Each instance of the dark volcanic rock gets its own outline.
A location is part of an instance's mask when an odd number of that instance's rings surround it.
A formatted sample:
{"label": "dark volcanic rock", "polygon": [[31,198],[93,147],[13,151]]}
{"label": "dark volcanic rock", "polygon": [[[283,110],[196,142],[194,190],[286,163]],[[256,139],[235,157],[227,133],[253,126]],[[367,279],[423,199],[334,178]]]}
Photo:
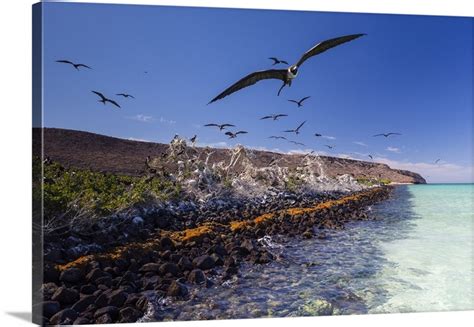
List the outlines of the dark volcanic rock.
{"label": "dark volcanic rock", "polygon": [[88,306],[95,303],[97,297],[94,295],[88,295],[84,296],[72,306],[72,310],[73,309],[78,312],[81,312],[87,309]]}
{"label": "dark volcanic rock", "polygon": [[91,282],[95,282],[97,279],[102,277],[109,276],[108,274],[104,272],[100,269],[98,268],[94,268],[96,269],[92,269],[86,276],[86,280]]}
{"label": "dark volcanic rock", "polygon": [[159,272],[160,268],[160,265],[156,263],[148,263],[144,265],[138,270],[141,272]]}
{"label": "dark volcanic rock", "polygon": [[142,312],[132,307],[127,307],[122,309],[121,309],[119,313],[119,318],[121,323],[127,323],[136,322],[136,320],[143,316]]}
{"label": "dark volcanic rock", "polygon": [[205,283],[206,279],[206,277],[202,270],[198,269],[195,269],[191,271],[188,276],[188,280],[190,283],[199,284]]}
{"label": "dark volcanic rock", "polygon": [[180,272],[180,270],[178,266],[176,264],[172,263],[163,263],[159,268],[159,272],[163,275],[167,275],[165,274],[169,273],[174,276],[178,276]]}
{"label": "dark volcanic rock", "polygon": [[121,307],[125,302],[127,300],[128,294],[126,293],[122,290],[118,289],[119,290],[112,291],[108,296],[108,305],[110,306]]}
{"label": "dark volcanic rock", "polygon": [[214,260],[211,256],[207,255],[202,255],[202,256],[195,258],[193,261],[194,266],[195,266],[200,269],[204,270],[208,270],[214,268],[215,264]]}
{"label": "dark volcanic rock", "polygon": [[59,287],[56,291],[52,297],[52,300],[60,302],[62,304],[70,304],[74,303],[79,300],[79,292],[73,289],[64,287]]}
{"label": "dark volcanic rock", "polygon": [[83,273],[81,269],[77,268],[70,268],[66,270],[65,270],[61,273],[59,278],[60,280],[61,281],[71,283],[76,283],[80,281],[83,277]]}
{"label": "dark volcanic rock", "polygon": [[61,311],[60,311],[53,316],[52,316],[50,320],[50,324],[54,325],[63,324],[72,324],[78,316],[78,314],[75,310],[68,308]]}
{"label": "dark volcanic rock", "polygon": [[61,307],[59,302],[55,301],[46,301],[40,304],[42,306],[43,316],[49,318],[51,317],[60,311]]}
{"label": "dark volcanic rock", "polygon": [[173,281],[170,285],[168,289],[167,295],[169,296],[180,297],[184,297],[188,294],[188,290],[186,286],[183,284],[179,282],[175,281]]}
{"label": "dark volcanic rock", "polygon": [[119,311],[119,310],[117,307],[113,306],[107,306],[97,310],[94,314],[94,318],[96,318],[96,319],[104,315],[108,315],[113,319],[115,320],[117,318]]}
{"label": "dark volcanic rock", "polygon": [[184,256],[179,260],[178,265],[183,271],[191,270],[193,269],[193,265],[189,258]]}

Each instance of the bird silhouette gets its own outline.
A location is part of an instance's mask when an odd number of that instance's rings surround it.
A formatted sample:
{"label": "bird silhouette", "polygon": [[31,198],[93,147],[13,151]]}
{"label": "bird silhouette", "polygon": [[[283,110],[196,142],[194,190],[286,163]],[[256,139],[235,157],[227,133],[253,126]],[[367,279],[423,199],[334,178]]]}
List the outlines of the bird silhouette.
{"label": "bird silhouette", "polygon": [[235,125],[229,124],[221,124],[209,123],[211,124],[207,124],[203,126],[210,127],[217,127],[221,130],[224,130],[226,126],[227,127],[235,127]]}
{"label": "bird silhouette", "polygon": [[272,60],[275,62],[271,65],[283,64],[289,65],[289,63],[288,62],[283,60],[279,60],[278,58],[274,57],[269,57],[268,59]]}
{"label": "bird silhouette", "polygon": [[78,63],[74,63],[68,60],[56,60],[56,62],[61,63],[69,64],[73,66],[77,70],[79,70],[80,67],[83,67],[89,69],[93,69],[89,66],[84,64]]}
{"label": "bird silhouette", "polygon": [[224,134],[230,137],[228,138],[231,139],[236,138],[238,134],[246,134],[249,132],[243,131],[239,131],[235,133],[229,131]]}
{"label": "bird silhouette", "polygon": [[438,159],[435,161],[435,165],[436,164],[442,159]]}
{"label": "bird silhouette", "polygon": [[101,99],[98,101],[101,102],[105,105],[107,101],[108,102],[118,107],[119,108],[121,108],[119,104],[117,102],[106,97],[101,93],[97,91],[91,91],[100,97]]}
{"label": "bird silhouette", "polygon": [[321,135],[323,134],[315,133],[314,136],[319,137],[323,136]]}
{"label": "bird silhouette", "polygon": [[283,83],[276,95],[280,95],[282,89],[286,86],[291,86],[293,79],[297,77],[299,67],[308,59],[324,52],[332,48],[360,37],[366,34],[352,34],[322,41],[311,48],[301,56],[297,63],[292,65],[286,69],[272,69],[254,72],[244,77],[226,89],[210,101],[208,104],[212,103],[229,95],[242,89],[250,86],[262,80],[271,79],[277,79],[282,81]]}
{"label": "bird silhouette", "polygon": [[326,145],[325,146],[329,148],[327,149],[332,149],[336,146]]}
{"label": "bird silhouette", "polygon": [[287,138],[282,136],[271,136],[268,138],[277,139],[282,139],[287,140]]}
{"label": "bird silhouette", "polygon": [[286,130],[283,132],[287,132],[289,133],[294,132],[297,136],[300,132],[299,131],[302,126],[307,122],[305,121],[303,122],[295,129],[290,130]]}
{"label": "bird silhouette", "polygon": [[386,138],[392,135],[403,135],[399,133],[389,132],[391,133],[382,133],[374,135],[373,136],[373,137],[384,136]]}
{"label": "bird silhouette", "polygon": [[310,98],[312,96],[307,96],[299,100],[293,100],[291,99],[287,101],[297,104],[298,107],[302,107],[303,106],[302,103],[306,100]]}
{"label": "bird silhouette", "polygon": [[190,139],[191,143],[194,144],[195,143],[197,139],[197,135],[195,135],[191,138]]}
{"label": "bird silhouette", "polygon": [[269,119],[278,120],[279,117],[285,117],[289,115],[285,114],[271,114],[273,115],[268,115],[261,118],[259,119],[262,120]]}
{"label": "bird silhouette", "polygon": [[295,145],[306,146],[304,143],[297,142],[295,141],[289,140],[289,142],[295,144]]}
{"label": "bird silhouette", "polygon": [[134,99],[136,98],[132,95],[125,93],[120,93],[115,95],[119,96],[123,96],[125,98],[129,98],[129,97]]}
{"label": "bird silhouette", "polygon": [[368,157],[373,160],[373,156],[369,154]]}

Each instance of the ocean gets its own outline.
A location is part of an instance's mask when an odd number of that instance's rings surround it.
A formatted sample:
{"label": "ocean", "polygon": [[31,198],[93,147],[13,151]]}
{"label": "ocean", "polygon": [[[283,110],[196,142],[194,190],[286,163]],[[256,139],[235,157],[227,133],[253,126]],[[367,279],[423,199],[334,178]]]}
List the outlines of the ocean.
{"label": "ocean", "polygon": [[171,301],[165,298],[156,299],[153,312],[147,318],[151,321],[154,313],[167,320],[209,319],[301,316],[315,315],[449,311],[474,309],[473,257],[474,215],[474,184],[435,184],[429,185],[397,185],[391,198],[370,208],[371,220],[350,222],[343,230],[328,230],[319,232],[318,238],[304,239],[265,238],[261,240],[279,259],[267,265],[245,265],[241,268],[239,277],[203,290],[191,290],[191,301]]}

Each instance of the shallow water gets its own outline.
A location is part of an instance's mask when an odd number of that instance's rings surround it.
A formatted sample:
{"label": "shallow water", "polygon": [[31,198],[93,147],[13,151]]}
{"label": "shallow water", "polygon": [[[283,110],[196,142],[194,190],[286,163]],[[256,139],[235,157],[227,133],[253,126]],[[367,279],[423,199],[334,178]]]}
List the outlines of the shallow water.
{"label": "shallow water", "polygon": [[[459,185],[420,185],[398,186],[391,199],[371,208],[371,216],[376,220],[348,223],[343,231],[320,231],[320,236],[308,240],[284,239],[265,240],[272,252],[280,258],[268,265],[246,265],[240,269],[240,277],[221,285],[202,290],[192,289],[192,300],[174,302],[164,299],[157,300],[153,309],[162,318],[175,320],[233,318],[278,317],[312,315],[455,310],[474,309],[473,262],[473,184]],[[154,320],[151,313],[145,320]]]}

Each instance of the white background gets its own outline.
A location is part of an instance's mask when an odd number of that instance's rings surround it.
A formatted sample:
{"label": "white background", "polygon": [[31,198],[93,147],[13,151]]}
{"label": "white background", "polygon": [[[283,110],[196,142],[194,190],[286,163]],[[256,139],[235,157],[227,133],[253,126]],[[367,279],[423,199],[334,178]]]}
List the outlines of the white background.
{"label": "white background", "polygon": [[[35,2],[28,0],[1,0],[0,5],[0,102],[0,177],[0,245],[0,326],[26,326],[30,324],[31,298],[31,159],[31,5]],[[441,15],[474,16],[474,2],[470,0],[382,0],[340,0],[336,1],[320,0],[301,0],[297,2],[289,0],[255,0],[251,1],[223,0],[187,0],[163,1],[144,0],[140,1],[101,1],[112,3],[174,4],[178,5],[234,7],[337,11],[422,14]],[[247,325],[283,326],[294,324],[309,326],[316,324],[327,326],[398,326],[402,325],[465,326],[471,325],[474,320],[474,311],[421,314],[405,314],[304,318],[266,319],[178,323],[182,326],[240,326],[243,322]],[[173,323],[153,323],[145,326],[165,326]]]}

